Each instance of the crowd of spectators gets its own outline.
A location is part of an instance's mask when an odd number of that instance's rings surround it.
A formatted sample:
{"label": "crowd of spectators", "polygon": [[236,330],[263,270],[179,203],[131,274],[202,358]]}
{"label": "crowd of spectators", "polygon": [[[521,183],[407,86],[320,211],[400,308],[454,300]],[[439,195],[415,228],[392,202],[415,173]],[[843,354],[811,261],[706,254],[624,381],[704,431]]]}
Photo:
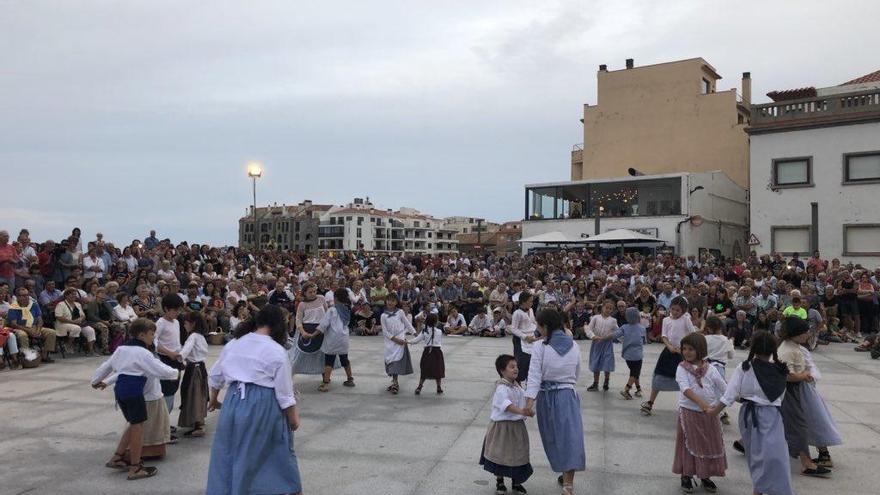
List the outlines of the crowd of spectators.
{"label": "crowd of spectators", "polygon": [[372,336],[382,332],[378,323],[387,293],[396,292],[407,315],[418,329],[428,313],[435,313],[450,336],[505,337],[522,290],[533,293],[536,306],[563,309],[575,338],[586,338],[584,326],[605,300],[614,302],[619,323],[624,324],[626,307],[636,307],[651,340],[659,340],[660,324],[674,298],[684,296],[689,302],[691,320],[700,328],[708,315],[720,317],[736,346],[746,346],[754,330],[773,330],[784,315],[796,314],[808,320],[820,343],[860,341],[857,348],[880,356],[880,341],[877,337],[880,270],[823,259],[818,251],[805,261],[795,255],[786,261],[781,255],[727,259],[632,255],[598,259],[585,250],[556,251],[524,256],[476,256],[338,252],[304,253],[248,250],[158,239],[153,230],[147,238],[118,247],[98,233],[95,239],[83,241],[78,227],[64,240],[34,243],[25,229],[12,241],[6,231],[0,231],[0,339],[5,351],[0,366],[18,367],[18,355],[32,347],[39,348],[42,361],[52,363],[51,353],[107,354],[122,337],[129,322],[140,316],[155,320],[162,314],[161,301],[165,294],[179,294],[188,311],[201,312],[214,332],[227,332],[266,304],[277,304],[293,315],[302,297],[301,287],[312,281],[332,304],[333,290],[347,287],[352,303],[351,333]]}

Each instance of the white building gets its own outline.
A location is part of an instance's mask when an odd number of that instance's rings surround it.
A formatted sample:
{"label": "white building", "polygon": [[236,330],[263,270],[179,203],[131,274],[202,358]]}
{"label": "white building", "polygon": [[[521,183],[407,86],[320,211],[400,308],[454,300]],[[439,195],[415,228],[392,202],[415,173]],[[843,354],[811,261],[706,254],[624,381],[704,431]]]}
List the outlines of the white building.
{"label": "white building", "polygon": [[318,249],[323,250],[337,250],[352,251],[361,249],[372,252],[396,252],[438,254],[458,253],[458,242],[455,237],[456,231],[445,227],[443,221],[410,208],[402,208],[398,211],[377,209],[368,199],[355,198],[352,203],[342,207],[333,207],[321,216],[318,228]]}
{"label": "white building", "polygon": [[758,243],[753,248],[758,254],[777,253],[788,255],[797,252],[804,255],[818,249],[824,259],[839,258],[844,262],[858,263],[871,268],[880,264],[880,70],[861,78],[830,88],[805,88],[767,93],[773,103],[752,106],[750,166],[751,232]]}
{"label": "white building", "polygon": [[[656,237],[681,256],[700,255],[706,250],[716,256],[736,257],[745,255],[748,214],[747,192],[722,172],[660,174],[527,185],[525,191],[525,220],[522,224],[522,238],[558,230],[570,238],[584,238],[611,230],[623,228],[634,230]],[[524,243],[523,252],[538,246]],[[595,227],[598,219],[599,233]]]}

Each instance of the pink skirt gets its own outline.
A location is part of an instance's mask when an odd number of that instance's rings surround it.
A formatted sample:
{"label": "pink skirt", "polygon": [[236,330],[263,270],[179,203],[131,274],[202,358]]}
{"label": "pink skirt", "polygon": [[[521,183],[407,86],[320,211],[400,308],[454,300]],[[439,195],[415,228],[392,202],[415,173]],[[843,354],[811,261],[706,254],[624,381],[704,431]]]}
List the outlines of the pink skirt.
{"label": "pink skirt", "polygon": [[685,476],[695,476],[702,479],[725,475],[727,464],[723,441],[721,425],[719,417],[680,407],[675,450],[675,457],[672,469],[673,473]]}

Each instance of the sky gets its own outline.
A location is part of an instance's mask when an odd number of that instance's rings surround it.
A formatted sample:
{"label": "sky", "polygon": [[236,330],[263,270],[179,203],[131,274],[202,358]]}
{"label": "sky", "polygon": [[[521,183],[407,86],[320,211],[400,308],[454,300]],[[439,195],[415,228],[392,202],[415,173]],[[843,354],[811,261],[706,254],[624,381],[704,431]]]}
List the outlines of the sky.
{"label": "sky", "polygon": [[237,222],[253,199],[245,164],[254,159],[263,163],[265,171],[257,186],[257,203],[295,204],[304,200],[340,205],[368,195],[379,208],[413,207],[435,216],[468,215],[499,221],[521,219],[525,184],[569,179],[571,146],[583,141],[582,104],[596,102],[596,73],[599,63],[619,70],[630,57],[637,66],[701,56],[723,75],[717,90],[738,88],[742,71],[752,72],[754,103],[769,101],[762,95],[774,89],[834,85],[879,69],[880,61],[869,48],[880,46],[880,1],[852,1],[822,1],[512,1],[181,1],[0,0],[0,172],[3,178],[0,230],[30,229],[32,240],[59,239],[78,225],[87,240],[100,230],[109,240],[125,244],[155,228],[159,237],[222,245],[237,243]]}

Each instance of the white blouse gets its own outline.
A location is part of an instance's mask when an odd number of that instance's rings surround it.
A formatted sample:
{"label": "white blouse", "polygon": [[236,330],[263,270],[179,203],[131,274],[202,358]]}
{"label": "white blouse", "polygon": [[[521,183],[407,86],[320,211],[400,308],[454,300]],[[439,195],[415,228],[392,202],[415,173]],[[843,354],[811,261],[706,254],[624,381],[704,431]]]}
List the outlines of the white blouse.
{"label": "white blouse", "polygon": [[407,318],[402,310],[398,310],[392,315],[384,311],[381,317],[381,325],[385,339],[384,344],[384,359],[385,363],[392,363],[398,361],[404,357],[404,346],[398,344],[391,340],[392,336],[404,340],[406,332],[415,333],[415,330]]}
{"label": "white blouse", "polygon": [[727,384],[715,367],[707,365],[707,371],[701,380],[702,386],[697,382],[697,378],[680,365],[677,369],[675,378],[680,388],[679,401],[679,407],[695,411],[701,411],[701,408],[694,402],[685,396],[684,391],[691,390],[706,403],[712,406],[716,405],[725,392]]}
{"label": "white blouse", "polygon": [[321,349],[324,354],[333,355],[348,354],[350,341],[349,336],[349,330],[340,318],[335,307],[331,306],[329,310],[326,312],[318,325],[317,329],[323,333],[324,337]]}
{"label": "white blouse", "polygon": [[596,337],[604,337],[612,335],[618,330],[617,320],[613,317],[605,317],[601,315],[593,315],[586,328],[586,335],[591,338]]}
{"label": "white blouse", "polygon": [[735,356],[735,350],[732,340],[722,335],[709,334],[711,335],[705,335],[707,343],[707,357],[709,360],[716,361],[726,364],[729,359],[733,359]]}
{"label": "white blouse", "polygon": [[532,354],[533,344],[525,340],[525,336],[535,336],[537,325],[533,311],[530,307],[528,314],[521,309],[517,309],[513,314],[510,329],[512,334],[520,339],[522,352],[528,354]]}
{"label": "white blouse", "polygon": [[116,320],[122,322],[128,322],[132,321],[137,318],[137,314],[135,313],[134,308],[130,305],[124,308],[120,305],[117,305],[113,310],[113,315]]}
{"label": "white blouse", "polygon": [[742,399],[748,400],[759,405],[771,405],[779,407],[784,397],[784,393],[771,403],[761,388],[752,367],[747,371],[743,371],[741,363],[734,371],[732,376],[720,401],[729,407],[737,400]]}
{"label": "white blouse", "polygon": [[687,335],[697,330],[696,329],[693,324],[689,315],[683,315],[677,319],[673,319],[670,315],[664,318],[662,324],[662,331],[661,335],[667,338],[670,344],[675,347],[680,347],[681,340]]}
{"label": "white blouse", "polygon": [[442,343],[443,331],[438,328],[426,327],[423,331],[418,333],[416,337],[410,341],[411,344],[423,342],[425,348],[430,347],[442,348]]}
{"label": "white blouse", "polygon": [[580,373],[580,349],[576,342],[565,355],[561,356],[549,345],[541,343],[533,346],[532,350],[525,396],[534,399],[540,390],[542,382],[549,381],[559,383],[558,388],[574,388]]}
{"label": "white blouse", "polygon": [[187,338],[180,353],[183,360],[187,363],[202,363],[207,359],[208,351],[208,343],[203,335],[196,333],[191,333]]}
{"label": "white blouse", "polygon": [[509,385],[503,383],[499,383],[496,388],[492,401],[490,416],[490,421],[521,421],[528,418],[522,415],[513,413],[506,410],[511,405],[520,408],[524,408],[526,403],[525,391],[518,383],[514,382]]}
{"label": "white blouse", "polygon": [[248,383],[274,389],[277,402],[281,409],[286,409],[296,404],[293,387],[291,364],[284,348],[269,336],[255,333],[249,333],[226,344],[217,361],[211,368],[208,374],[210,388],[218,390],[231,382]]}

